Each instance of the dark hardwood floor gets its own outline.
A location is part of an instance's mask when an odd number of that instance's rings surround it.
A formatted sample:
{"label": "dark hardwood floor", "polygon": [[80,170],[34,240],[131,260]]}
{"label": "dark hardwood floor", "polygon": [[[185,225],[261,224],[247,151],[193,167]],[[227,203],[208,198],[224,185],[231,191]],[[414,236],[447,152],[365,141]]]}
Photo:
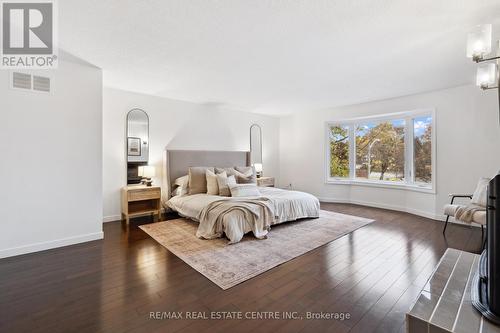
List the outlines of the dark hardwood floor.
{"label": "dark hardwood floor", "polygon": [[[129,228],[118,222],[104,224],[105,239],[44,252],[0,260],[0,332],[284,332],[403,332],[405,314],[447,247],[478,253],[481,243],[480,229],[449,224],[446,239],[442,234],[442,223],[404,213],[346,204],[322,204],[323,209],[376,219],[373,223],[228,290],[224,291],[146,235],[133,221]],[[350,314],[350,319],[342,321],[338,320],[155,320],[149,318],[152,311],[187,311],[191,312],[230,311],[295,311],[301,314],[308,312],[341,312]]]}

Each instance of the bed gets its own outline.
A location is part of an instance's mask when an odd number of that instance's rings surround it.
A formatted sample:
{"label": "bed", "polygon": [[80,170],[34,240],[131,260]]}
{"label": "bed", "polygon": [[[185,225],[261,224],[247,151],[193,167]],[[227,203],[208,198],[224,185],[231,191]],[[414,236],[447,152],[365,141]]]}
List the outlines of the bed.
{"label": "bed", "polygon": [[[199,223],[197,236],[206,239],[220,237],[224,235],[228,238],[230,243],[238,243],[246,233],[252,232],[256,238],[265,238],[270,228],[258,228],[253,220],[248,217],[244,210],[236,209],[220,218],[219,226],[220,232],[212,232],[208,226],[203,224],[205,219],[200,223],[200,215],[210,205],[219,202],[227,203],[231,205],[237,204],[238,198],[224,197],[217,195],[210,195],[205,193],[180,195],[172,197],[170,195],[174,180],[185,175],[190,167],[195,166],[250,166],[249,152],[167,150],[164,159],[164,177],[163,184],[167,185],[163,192],[169,194],[164,200],[165,206],[183,216]],[[306,218],[315,218],[319,217],[320,206],[317,198],[310,194],[298,191],[293,191],[267,187],[259,187],[260,200],[265,199],[267,203],[273,207],[274,218],[269,225],[274,225]],[[218,217],[212,216],[214,220]]]}

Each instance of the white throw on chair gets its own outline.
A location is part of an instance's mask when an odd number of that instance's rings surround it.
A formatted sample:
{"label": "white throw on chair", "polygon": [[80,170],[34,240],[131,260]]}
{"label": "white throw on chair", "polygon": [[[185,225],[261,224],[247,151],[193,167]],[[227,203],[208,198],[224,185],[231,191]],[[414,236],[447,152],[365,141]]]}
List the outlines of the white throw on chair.
{"label": "white throw on chair", "polygon": [[[489,178],[481,178],[478,183],[476,189],[473,194],[450,194],[451,199],[451,203],[444,206],[444,214],[447,215],[446,222],[443,231],[444,235],[450,216],[453,216],[457,220],[469,223],[476,223],[481,225],[482,234],[482,238],[484,238],[484,225],[486,225],[486,216],[487,194],[487,187],[490,180]],[[470,198],[471,200],[469,204],[465,205],[454,204],[455,198]]]}

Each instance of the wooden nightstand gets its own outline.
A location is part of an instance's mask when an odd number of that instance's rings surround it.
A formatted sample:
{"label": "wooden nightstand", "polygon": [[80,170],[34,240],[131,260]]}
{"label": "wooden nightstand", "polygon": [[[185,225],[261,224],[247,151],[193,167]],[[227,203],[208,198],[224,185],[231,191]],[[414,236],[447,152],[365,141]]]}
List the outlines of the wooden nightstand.
{"label": "wooden nightstand", "polygon": [[143,216],[149,214],[158,215],[158,220],[160,219],[161,205],[161,188],[158,186],[153,186],[149,187],[141,185],[134,185],[130,186],[122,187],[122,217],[128,224],[131,217]]}
{"label": "wooden nightstand", "polygon": [[263,187],[274,187],[275,185],[275,178],[273,177],[259,177],[261,178],[257,178],[257,185]]}

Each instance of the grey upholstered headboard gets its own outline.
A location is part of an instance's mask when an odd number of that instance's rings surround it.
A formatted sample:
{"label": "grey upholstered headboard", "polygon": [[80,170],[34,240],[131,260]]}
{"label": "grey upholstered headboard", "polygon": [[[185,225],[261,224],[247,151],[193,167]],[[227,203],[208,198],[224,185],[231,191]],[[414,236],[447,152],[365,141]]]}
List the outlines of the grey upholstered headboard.
{"label": "grey upholstered headboard", "polygon": [[250,166],[250,152],[244,151],[209,151],[187,150],[165,150],[164,167],[164,173],[165,177],[162,184],[168,186],[164,190],[165,192],[166,189],[169,197],[171,186],[176,179],[188,174],[189,167],[197,166],[218,167]]}

